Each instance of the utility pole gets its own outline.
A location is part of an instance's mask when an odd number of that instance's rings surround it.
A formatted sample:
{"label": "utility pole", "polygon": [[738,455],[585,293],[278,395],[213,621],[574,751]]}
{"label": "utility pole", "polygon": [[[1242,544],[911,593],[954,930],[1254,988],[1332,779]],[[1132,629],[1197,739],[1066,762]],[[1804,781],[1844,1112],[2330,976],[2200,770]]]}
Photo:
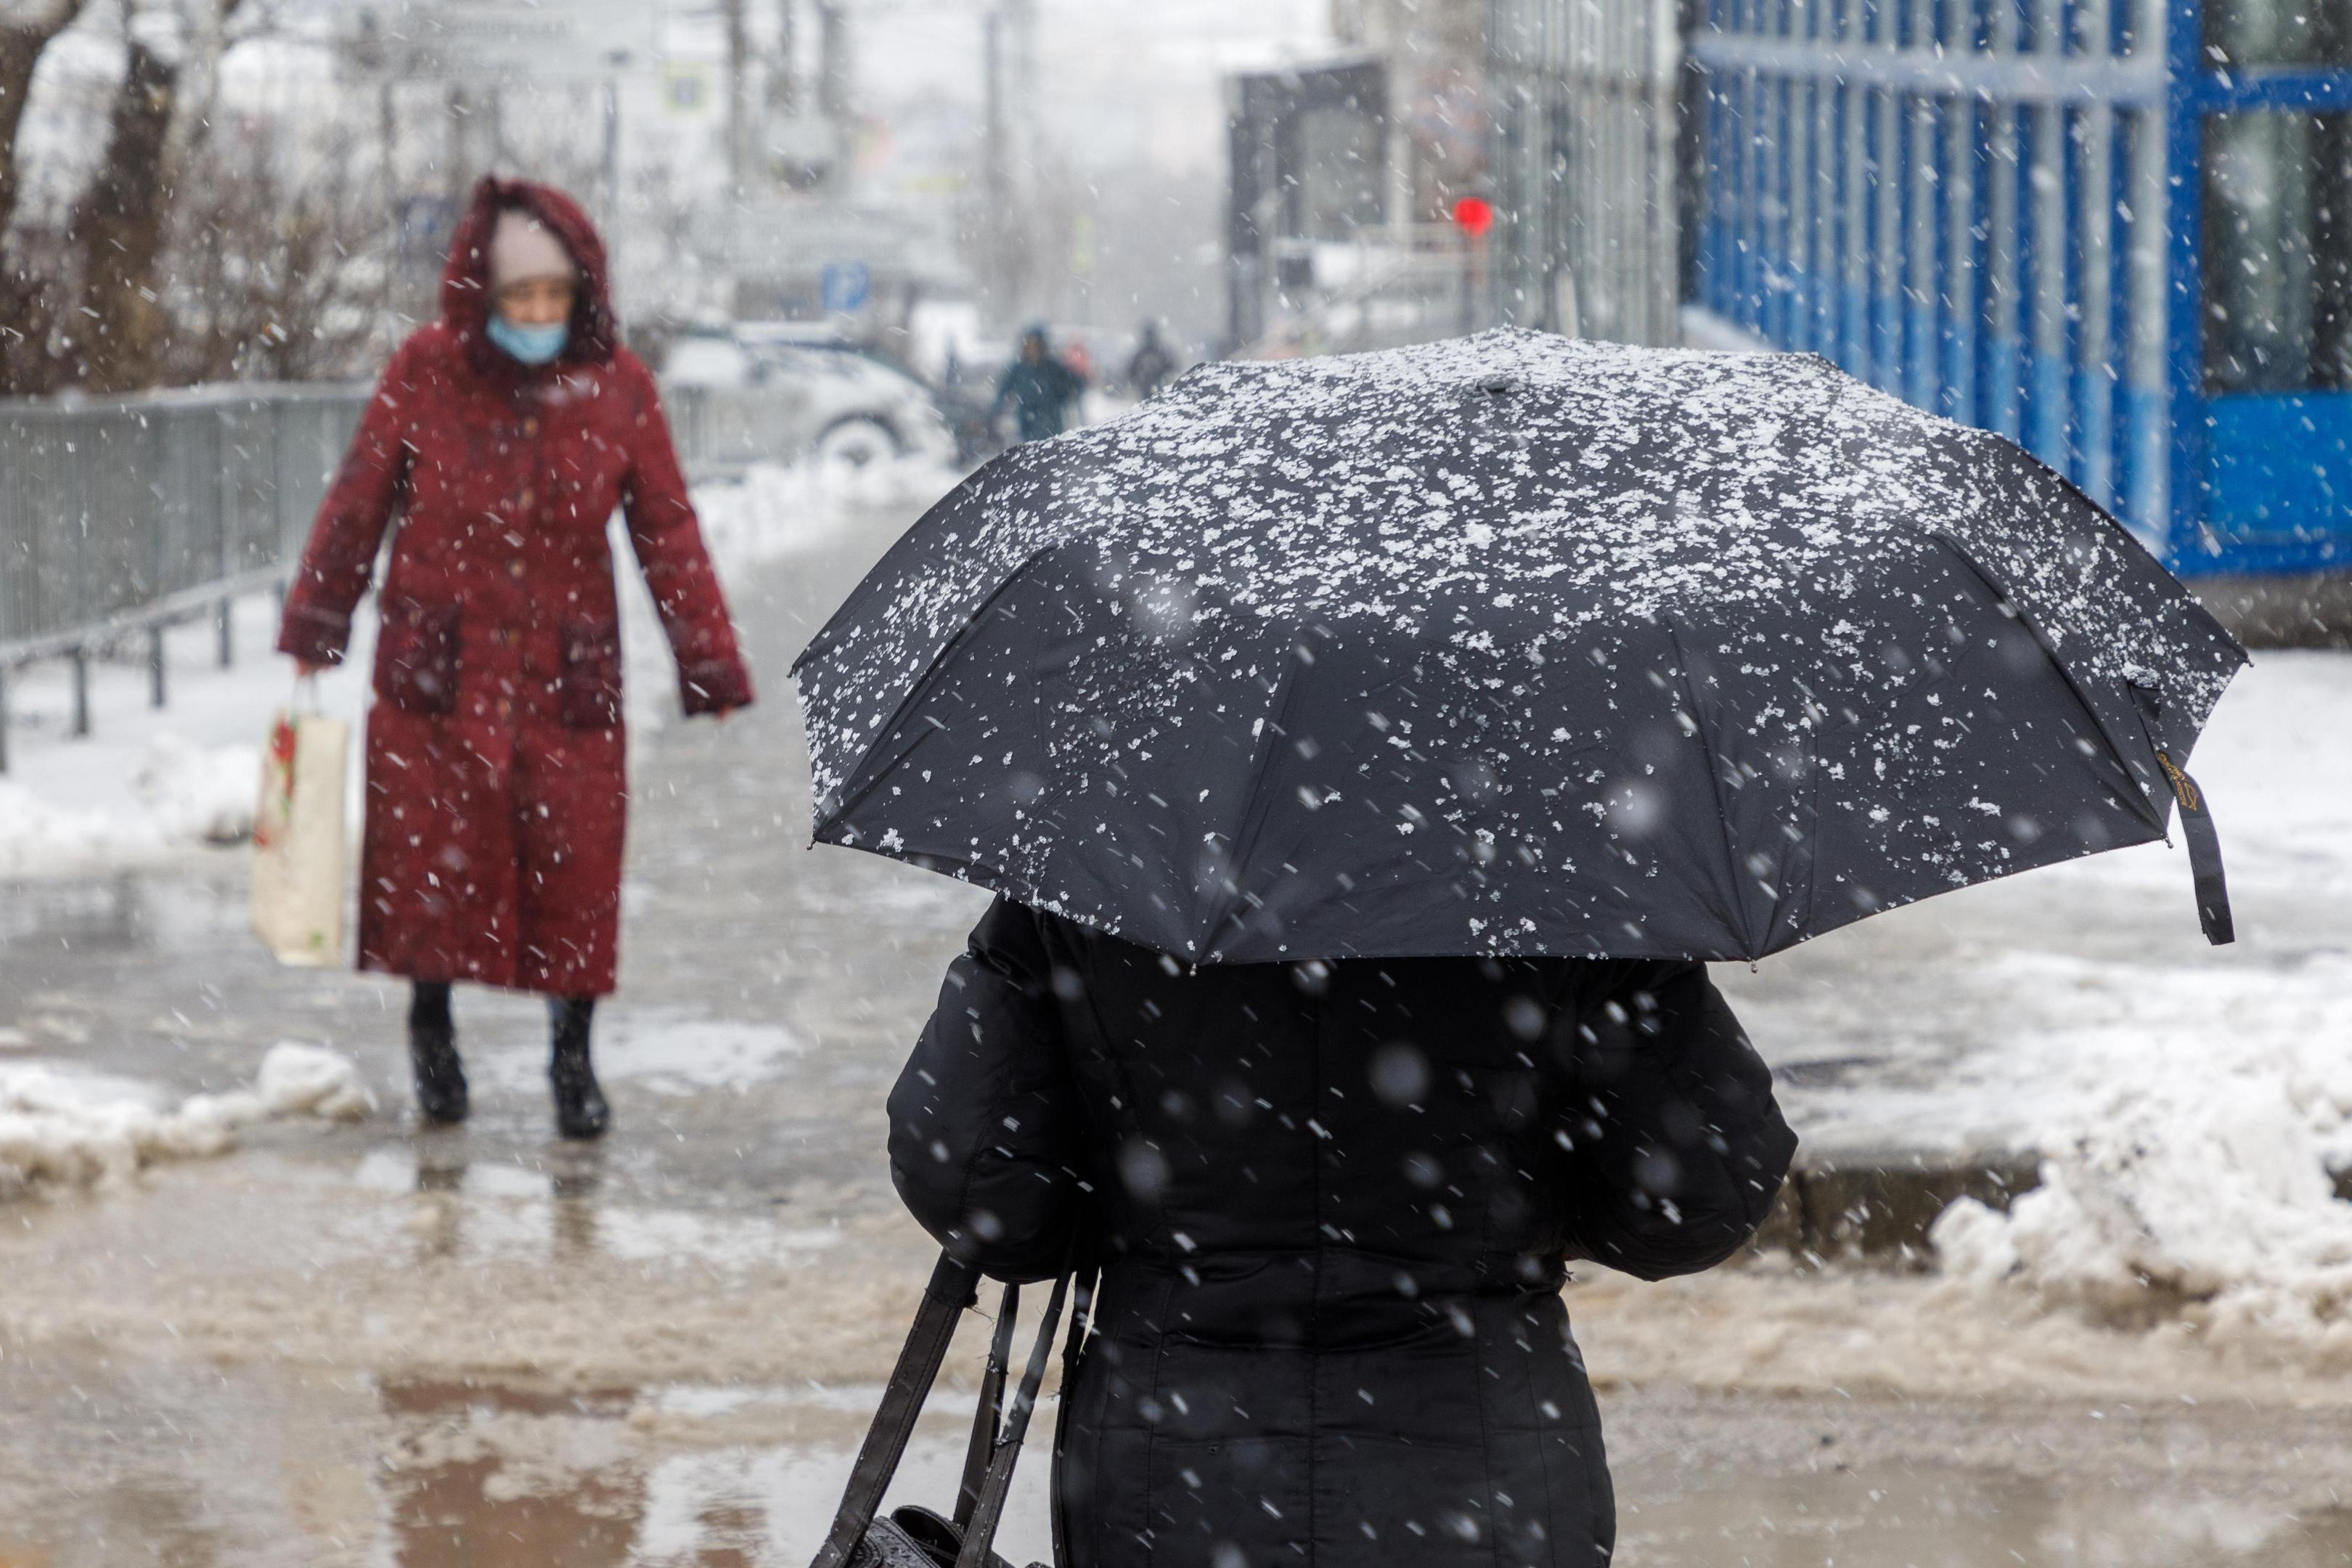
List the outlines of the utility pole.
{"label": "utility pole", "polygon": [[1009,200],[1001,16],[993,8],[983,17],[983,150],[982,231],[986,284],[993,309],[1008,314],[1012,305],[1005,209]]}
{"label": "utility pole", "polygon": [[617,241],[621,231],[619,190],[620,86],[616,61],[614,69],[608,73],[604,85],[604,109],[602,176],[604,232]]}
{"label": "utility pole", "polygon": [[766,88],[766,107],[771,120],[791,121],[800,110],[797,68],[797,0],[777,0],[777,42]]}
{"label": "utility pole", "polygon": [[819,30],[819,58],[817,89],[819,113],[839,128],[845,128],[851,110],[851,43],[847,18],[840,0],[818,0],[816,10]]}
{"label": "utility pole", "polygon": [[746,0],[723,0],[727,57],[727,84],[726,127],[728,174],[731,192],[740,198],[746,186],[748,172],[746,103],[746,77],[749,51],[746,30]]}
{"label": "utility pole", "polygon": [[383,258],[379,305],[383,326],[395,345],[400,335],[394,322],[405,237],[401,224],[401,198],[395,142],[397,122],[393,79],[388,69],[378,80],[378,132],[380,145],[383,212],[392,237]]}

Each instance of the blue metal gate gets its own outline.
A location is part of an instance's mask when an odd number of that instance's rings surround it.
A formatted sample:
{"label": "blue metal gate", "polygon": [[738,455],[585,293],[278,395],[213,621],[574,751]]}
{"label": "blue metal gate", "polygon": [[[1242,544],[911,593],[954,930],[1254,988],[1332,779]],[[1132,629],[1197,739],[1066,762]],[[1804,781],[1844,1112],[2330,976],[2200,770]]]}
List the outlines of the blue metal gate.
{"label": "blue metal gate", "polygon": [[1689,47],[1701,69],[1701,204],[1693,305],[1777,347],[1813,351],[1912,404],[2010,436],[2121,515],[2176,569],[2191,574],[2294,573],[2352,568],[2352,0],[1709,0]]}

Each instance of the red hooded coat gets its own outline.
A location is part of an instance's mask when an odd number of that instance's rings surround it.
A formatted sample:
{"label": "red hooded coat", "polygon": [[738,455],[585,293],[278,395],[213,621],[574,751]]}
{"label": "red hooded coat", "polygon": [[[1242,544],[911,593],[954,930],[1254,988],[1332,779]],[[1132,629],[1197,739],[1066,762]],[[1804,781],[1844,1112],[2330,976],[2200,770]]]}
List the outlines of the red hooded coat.
{"label": "red hooded coat", "polygon": [[[647,369],[617,341],[602,243],[581,208],[554,189],[494,178],[482,180],[456,231],[441,285],[443,319],[412,334],[394,353],[320,511],[286,603],[279,649],[314,664],[339,662],[388,525],[398,516],[383,584],[366,747],[366,807],[360,889],[359,966],[431,981],[469,980],[560,995],[601,995],[614,987],[626,796],[620,633],[606,522],[618,506],[678,664],[687,713],[719,712],[750,703],[753,693]],[[581,276],[567,346],[551,366],[526,368],[488,342],[489,238],[500,210],[528,210],[567,246]]]}

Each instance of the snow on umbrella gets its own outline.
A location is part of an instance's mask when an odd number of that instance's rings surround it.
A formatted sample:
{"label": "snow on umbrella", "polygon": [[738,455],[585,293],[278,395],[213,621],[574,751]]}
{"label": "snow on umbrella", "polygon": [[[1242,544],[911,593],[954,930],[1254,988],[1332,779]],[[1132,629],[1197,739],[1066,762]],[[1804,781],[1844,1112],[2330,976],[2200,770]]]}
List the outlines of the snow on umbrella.
{"label": "snow on umbrella", "polygon": [[1195,962],[1408,954],[1594,954],[1749,960],[1888,907],[2023,869],[2162,836],[2177,793],[2189,824],[2208,934],[2226,941],[2227,910],[2202,805],[2179,764],[2244,654],[2175,579],[2084,495],[2002,438],[1925,415],[1809,356],[1654,351],[1506,331],[1414,349],[1280,363],[1210,364],[1117,421],[1006,453],[940,501],[876,566],[796,663],[814,765],[817,838],[898,857]]}

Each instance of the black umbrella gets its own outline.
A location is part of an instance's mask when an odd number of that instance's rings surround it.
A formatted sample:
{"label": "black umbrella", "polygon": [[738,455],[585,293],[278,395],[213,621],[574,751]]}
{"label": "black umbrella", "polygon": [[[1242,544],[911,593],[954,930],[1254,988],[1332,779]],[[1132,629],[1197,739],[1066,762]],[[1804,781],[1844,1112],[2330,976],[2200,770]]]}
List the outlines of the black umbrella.
{"label": "black umbrella", "polygon": [[1415,349],[1285,363],[1211,364],[1120,419],[1000,457],[929,510],[871,573],[797,662],[817,786],[816,836],[947,872],[1191,961],[1540,953],[1752,959],[1883,909],[2032,867],[2161,837],[2175,796],[2184,803],[2209,936],[2227,941],[2227,907],[2201,803],[2179,766],[2243,652],[2128,533],[2080,492],[2004,439],[1923,414],[1811,357],[1652,351],[1507,331]]}

